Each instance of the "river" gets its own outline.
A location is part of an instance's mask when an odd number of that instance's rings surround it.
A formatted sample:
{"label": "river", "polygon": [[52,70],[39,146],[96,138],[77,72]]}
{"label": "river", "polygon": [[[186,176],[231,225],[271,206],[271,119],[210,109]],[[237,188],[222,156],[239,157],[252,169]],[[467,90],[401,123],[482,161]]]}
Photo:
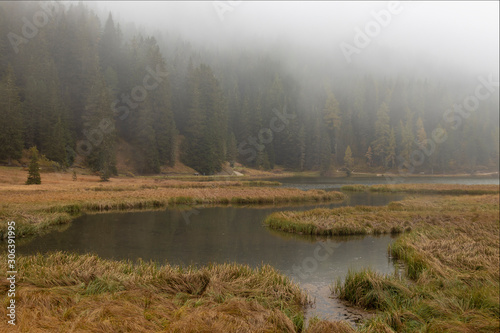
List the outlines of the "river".
{"label": "river", "polygon": [[[68,226],[36,238],[18,247],[18,254],[44,253],[58,250],[80,253],[94,253],[104,258],[135,260],[139,258],[178,265],[204,265],[208,263],[236,262],[256,267],[262,264],[270,264],[300,284],[316,301],[314,306],[306,312],[308,317],[316,315],[324,319],[346,319],[352,322],[358,317],[350,309],[331,297],[330,287],[334,281],[345,276],[349,269],[358,270],[367,267],[381,273],[394,273],[394,264],[388,256],[387,249],[393,240],[392,236],[338,237],[329,238],[294,235],[267,229],[262,223],[267,215],[277,210],[304,210],[319,207],[331,207],[363,205],[379,206],[404,198],[402,194],[362,193],[348,193],[348,198],[342,203],[297,205],[278,207],[236,207],[232,206],[218,207],[204,207],[170,208],[154,211],[98,214],[85,215],[75,220]],[[353,183],[353,179],[325,178],[289,178],[279,180],[287,187],[295,187],[303,189],[317,188],[329,190],[338,189],[342,184]],[[362,179],[362,184],[375,184],[379,178]],[[450,180],[431,178],[436,182]],[[478,182],[463,179],[467,184]],[[490,182],[499,180],[492,178]]]}

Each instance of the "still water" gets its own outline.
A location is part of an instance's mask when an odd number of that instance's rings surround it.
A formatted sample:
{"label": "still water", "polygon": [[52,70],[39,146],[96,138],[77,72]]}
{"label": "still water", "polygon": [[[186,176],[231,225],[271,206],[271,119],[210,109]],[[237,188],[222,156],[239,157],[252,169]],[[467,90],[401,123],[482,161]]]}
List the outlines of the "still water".
{"label": "still water", "polygon": [[373,176],[341,177],[293,177],[272,179],[283,183],[282,187],[287,187],[298,188],[304,190],[314,189],[333,190],[338,190],[341,186],[350,184],[373,185],[395,183],[403,183],[407,184],[414,183],[454,184],[469,185],[486,185],[491,184],[496,185],[500,185],[498,175],[495,177],[454,177],[450,176],[446,177],[432,176],[394,177],[393,178],[381,176]]}
{"label": "still water", "polygon": [[[269,230],[261,224],[267,215],[276,210],[302,210],[315,208],[320,205],[304,205],[300,206],[272,207],[199,207],[185,209],[169,209],[158,211],[101,214],[81,216],[63,230],[55,231],[34,239],[18,248],[20,255],[60,250],[79,253],[94,253],[104,258],[134,260],[139,258],[182,265],[203,265],[208,263],[237,262],[255,267],[263,264],[270,264],[299,283],[316,301],[315,307],[308,311],[308,316],[317,315],[323,318],[340,319],[353,319],[348,309],[330,297],[329,286],[338,278],[344,277],[349,269],[360,269],[368,266],[382,273],[390,273],[395,270],[387,255],[387,249],[392,240],[390,236],[374,237],[349,237],[328,239],[295,235]],[[343,203],[322,205],[320,207],[333,207],[347,205],[385,205],[392,201],[401,199],[402,195],[388,194],[354,193]]]}

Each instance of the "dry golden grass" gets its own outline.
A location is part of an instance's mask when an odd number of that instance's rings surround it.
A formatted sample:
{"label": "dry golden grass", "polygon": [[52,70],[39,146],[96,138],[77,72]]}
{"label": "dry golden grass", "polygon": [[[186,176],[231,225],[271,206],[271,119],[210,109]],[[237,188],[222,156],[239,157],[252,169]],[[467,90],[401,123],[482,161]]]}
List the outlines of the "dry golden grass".
{"label": "dry golden grass", "polygon": [[[337,281],[335,289],[338,296],[360,306],[379,310],[378,314],[358,329],[365,332],[498,332],[500,325],[500,290],[498,282],[500,278],[500,248],[499,195],[480,195],[478,196],[455,196],[427,197],[408,200],[374,209],[378,214],[372,215],[386,221],[395,227],[400,226],[402,221],[412,221],[412,231],[403,235],[392,244],[390,250],[393,255],[404,263],[405,275],[409,280],[401,279],[397,276],[382,276],[369,270],[349,273],[344,282]],[[357,217],[361,212],[346,213],[346,219],[354,221],[352,226],[359,227]]]}
{"label": "dry golden grass", "polygon": [[[337,296],[359,306],[378,310],[377,315],[369,319],[358,330],[368,332],[498,332],[500,325],[500,286],[500,249],[499,194],[482,195],[459,195],[421,196],[392,203],[384,207],[348,207],[332,209],[318,209],[302,212],[279,212],[271,214],[265,221],[271,228],[298,233],[331,235],[336,234],[370,234],[408,231],[392,244],[390,250],[393,256],[404,262],[406,280],[395,276],[382,276],[370,270],[349,273],[343,282],[337,281],[334,288]],[[484,187],[478,187],[473,190],[481,193]]]}
{"label": "dry golden grass", "polygon": [[42,185],[24,185],[26,173],[19,168],[0,168],[0,219],[0,239],[5,231],[7,220],[14,220],[18,225],[18,236],[38,233],[54,224],[66,223],[82,212],[98,211],[142,209],[151,209],[179,204],[275,204],[289,202],[322,201],[342,200],[344,196],[338,192],[327,192],[319,190],[302,191],[297,189],[283,188],[276,187],[277,182],[241,181],[220,181],[196,182],[143,177],[127,178],[113,178],[110,182],[102,183],[97,176],[79,175],[74,182],[70,173],[50,173],[42,174]]}
{"label": "dry golden grass", "polygon": [[383,192],[400,192],[409,193],[432,194],[473,194],[477,195],[482,194],[495,194],[499,193],[500,189],[499,185],[472,185],[450,184],[425,184],[384,184],[367,186],[365,185],[346,185],[341,187],[342,190],[349,191],[360,191]]}
{"label": "dry golden grass", "polygon": [[[244,265],[229,264],[213,265],[202,268],[182,268],[143,262],[136,265],[129,262],[104,260],[92,255],[68,255],[61,252],[43,256],[19,257],[18,262],[18,279],[16,303],[18,320],[16,328],[19,332],[231,332],[297,332],[302,329],[303,318],[302,311],[308,300],[298,286],[269,266],[253,269]],[[0,326],[2,332],[11,327],[2,319]],[[2,291],[6,293],[8,286],[5,278],[0,285]],[[0,316],[6,318],[6,307],[1,306]],[[5,277],[3,265],[0,274]]]}
{"label": "dry golden grass", "polygon": [[[77,255],[58,252],[50,254],[18,257],[16,300],[17,325],[13,328],[4,320],[0,322],[0,332],[209,332],[263,332],[307,333],[324,332],[350,333],[354,331],[346,322],[314,322],[305,330],[303,311],[310,301],[297,285],[268,265],[253,269],[246,265],[228,264],[209,265],[201,268],[160,265],[153,263],[104,260],[92,255]],[[0,281],[0,289],[4,294],[9,289],[6,279]],[[1,306],[0,315],[6,319],[6,307]],[[0,275],[6,276],[5,268],[1,266]],[[7,259],[2,255],[0,260]]]}
{"label": "dry golden grass", "polygon": [[481,195],[479,196],[422,196],[392,203],[383,207],[360,206],[329,209],[320,208],[308,211],[290,211],[273,213],[266,218],[265,224],[273,229],[304,234],[323,235],[353,235],[393,233],[399,233],[411,230],[419,226],[440,225],[454,225],[456,221],[467,219],[471,221],[477,221],[480,213],[483,218],[493,219],[498,216],[498,195]]}

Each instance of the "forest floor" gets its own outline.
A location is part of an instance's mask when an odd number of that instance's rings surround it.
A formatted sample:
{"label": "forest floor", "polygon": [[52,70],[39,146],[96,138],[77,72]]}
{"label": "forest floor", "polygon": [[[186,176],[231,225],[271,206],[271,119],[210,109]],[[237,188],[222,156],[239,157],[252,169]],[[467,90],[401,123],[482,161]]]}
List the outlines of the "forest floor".
{"label": "forest floor", "polygon": [[[376,314],[357,329],[363,332],[498,332],[500,325],[500,313],[499,258],[500,254],[499,194],[477,194],[473,195],[434,195],[416,196],[381,207],[358,206],[329,209],[318,209],[302,212],[279,212],[271,214],[266,221],[269,227],[283,231],[306,234],[337,235],[403,233],[391,246],[390,253],[404,265],[404,273],[396,272],[390,275],[381,275],[370,270],[358,272],[350,271],[344,281],[338,281],[333,285],[334,295],[362,308],[376,310]],[[434,185],[419,185],[412,189],[406,184],[406,191],[426,191],[432,189]],[[464,191],[463,185],[454,190],[448,184],[448,191]],[[483,192],[493,191],[491,187],[484,186]],[[481,189],[475,185],[471,193]]]}

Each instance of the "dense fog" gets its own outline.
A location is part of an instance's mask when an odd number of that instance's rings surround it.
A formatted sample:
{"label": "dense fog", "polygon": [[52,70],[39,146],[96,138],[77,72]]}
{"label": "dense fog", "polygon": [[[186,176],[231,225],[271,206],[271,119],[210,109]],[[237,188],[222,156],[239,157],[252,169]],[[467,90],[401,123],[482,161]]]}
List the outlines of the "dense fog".
{"label": "dense fog", "polygon": [[64,168],[76,163],[117,174],[121,170],[140,173],[158,173],[181,162],[200,173],[218,173],[227,165],[238,163],[251,167],[270,170],[278,166],[293,170],[319,170],[324,174],[342,170],[396,171],[400,173],[426,173],[475,172],[498,168],[498,79],[499,37],[498,2],[259,2],[227,1],[199,2],[67,2],[5,2],[0,5],[1,54],[0,78],[14,100],[17,113],[4,111],[4,141],[16,137],[0,154],[0,159],[10,162],[21,157],[23,151],[35,145],[47,158]]}

